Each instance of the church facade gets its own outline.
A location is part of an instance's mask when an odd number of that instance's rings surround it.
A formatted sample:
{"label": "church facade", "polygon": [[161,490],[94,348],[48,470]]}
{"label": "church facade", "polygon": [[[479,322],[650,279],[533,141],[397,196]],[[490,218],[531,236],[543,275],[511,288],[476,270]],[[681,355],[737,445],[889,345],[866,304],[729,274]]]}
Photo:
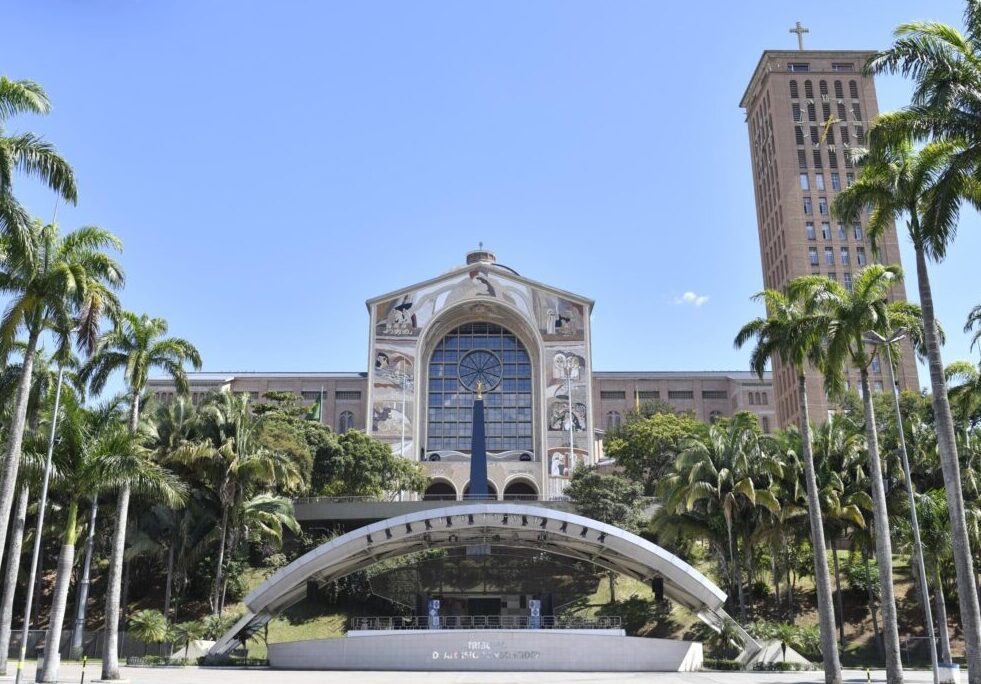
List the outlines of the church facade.
{"label": "church facade", "polygon": [[[192,398],[197,401],[211,391],[249,392],[257,401],[268,391],[293,391],[307,402],[321,401],[321,420],[339,431],[356,428],[390,444],[396,454],[421,462],[431,480],[427,495],[434,498],[456,498],[468,493],[470,434],[473,399],[478,392],[484,397],[488,461],[488,489],[493,495],[514,498],[560,495],[577,464],[597,464],[603,457],[602,436],[643,403],[658,400],[708,421],[746,409],[757,414],[767,432],[775,422],[769,377],[760,378],[746,371],[666,372],[594,372],[592,365],[590,320],[593,302],[588,298],[526,278],[498,262],[492,252],[481,250],[469,253],[465,264],[440,276],[368,300],[369,326],[369,365],[364,373],[191,373]],[[174,395],[170,381],[151,380],[151,390],[164,400]]]}

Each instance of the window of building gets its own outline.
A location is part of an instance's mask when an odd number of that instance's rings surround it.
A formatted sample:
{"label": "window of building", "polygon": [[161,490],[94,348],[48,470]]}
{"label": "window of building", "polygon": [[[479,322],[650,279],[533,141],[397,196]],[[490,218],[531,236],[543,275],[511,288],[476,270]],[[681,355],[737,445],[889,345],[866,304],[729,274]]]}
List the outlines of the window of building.
{"label": "window of building", "polygon": [[350,430],[354,429],[354,414],[350,411],[344,411],[338,416],[337,430],[340,435]]}
{"label": "window of building", "polygon": [[815,186],[818,191],[825,191],[825,179],[823,173],[818,173],[815,177]]}
{"label": "window of building", "polygon": [[815,105],[809,103],[807,106],[808,120],[813,123],[817,121],[816,110]]}
{"label": "window of building", "polygon": [[808,247],[809,259],[811,266],[817,266],[819,263],[818,256],[818,252],[816,247]]}
{"label": "window of building", "polygon": [[617,428],[621,425],[622,419],[621,414],[616,411],[608,411],[606,418],[606,427],[607,431],[611,431]]}
{"label": "window of building", "polygon": [[819,210],[820,215],[828,215],[828,205],[826,197],[820,197],[818,202]]}
{"label": "window of building", "polygon": [[840,130],[842,142],[845,146],[850,144],[850,137],[849,130],[847,126],[841,126]]}
{"label": "window of building", "polygon": [[858,144],[864,145],[866,141],[865,139],[865,135],[863,126],[856,126],[855,134]]}
{"label": "window of building", "polygon": [[321,390],[315,390],[311,391],[301,391],[301,399],[308,401],[313,401],[321,399],[322,394]]}
{"label": "window of building", "polygon": [[812,125],[809,127],[810,135],[810,140],[812,145],[818,145],[820,140],[819,135],[818,128],[816,125]]}
{"label": "window of building", "polygon": [[805,215],[810,215],[813,213],[812,206],[811,197],[803,197],[803,210]]}
{"label": "window of building", "polygon": [[844,272],[843,275],[843,285],[848,291],[852,291],[853,288],[852,275],[850,272]]}
{"label": "window of building", "polygon": [[862,241],[864,237],[863,231],[862,227],[860,223],[854,223],[853,226],[853,233],[855,241]]}
{"label": "window of building", "polygon": [[842,246],[840,249],[840,257],[842,265],[850,265],[850,259],[849,248],[846,246]]}
{"label": "window of building", "polygon": [[847,122],[847,116],[845,104],[842,102],[837,103],[838,118],[840,122]]}
{"label": "window of building", "polygon": [[606,400],[626,400],[626,392],[624,391],[605,390],[600,392],[600,398]]}
{"label": "window of building", "polygon": [[829,165],[830,168],[838,168],[838,160],[837,155],[835,150],[830,150],[828,151]]}
{"label": "window of building", "polygon": [[813,222],[806,222],[805,226],[805,230],[807,239],[812,241],[815,240],[815,227]]}
{"label": "window of building", "polygon": [[821,154],[819,149],[813,149],[813,164],[815,169],[821,169],[823,165],[822,162]]}
{"label": "window of building", "polygon": [[837,281],[837,277],[836,272],[832,271],[827,273],[827,278],[833,281]]}
{"label": "window of building", "polygon": [[822,104],[822,121],[827,122],[831,118],[831,114],[830,105],[827,101],[827,95],[823,95],[822,98],[825,100]]}
{"label": "window of building", "polygon": [[354,401],[361,401],[361,391],[357,390],[339,390],[335,392],[335,400],[339,400],[343,401],[347,400]]}
{"label": "window of building", "polygon": [[764,405],[768,405],[768,393],[763,391],[762,396],[762,404]]}
{"label": "window of building", "polygon": [[789,82],[790,94],[791,98],[798,99],[799,95],[798,84],[796,80],[792,80]]}
{"label": "window of building", "polygon": [[861,121],[862,119],[860,104],[856,101],[852,106],[853,118],[857,121]]}
{"label": "window of building", "polygon": [[809,177],[807,173],[799,173],[800,182],[800,186],[803,191],[809,191]]}
{"label": "window of building", "polygon": [[660,399],[660,392],[656,390],[637,390],[637,398],[640,400],[656,400]]}
{"label": "window of building", "polygon": [[873,382],[874,391],[878,392],[882,392],[883,390],[883,382],[878,380]]}
{"label": "window of building", "polygon": [[825,255],[825,265],[833,265],[835,264],[833,247],[825,247],[824,251]]}
{"label": "window of building", "polygon": [[845,227],[843,223],[838,223],[837,226],[838,240],[843,241],[847,239],[847,235]]}
{"label": "window of building", "polygon": [[854,173],[850,172],[846,172],[846,187],[851,187],[854,183],[855,178],[854,177]]}
{"label": "window of building", "polygon": [[839,79],[834,82],[834,94],[837,99],[843,99],[843,92],[842,83]]}
{"label": "window of building", "polygon": [[849,82],[849,89],[850,95],[852,99],[858,99],[859,96],[857,83],[854,79]]}
{"label": "window of building", "polygon": [[[832,71],[837,72],[849,72],[854,71],[854,63],[832,63]],[[836,81],[836,85],[840,85],[840,82]]]}
{"label": "window of building", "polygon": [[749,405],[756,405],[756,401],[755,392],[749,392],[748,395]]}
{"label": "window of building", "polygon": [[788,63],[787,67],[789,71],[796,72],[805,72],[809,71],[809,63]]}
{"label": "window of building", "polygon": [[[795,139],[797,145],[804,145],[805,143],[803,128],[803,126],[795,126]],[[802,168],[806,168],[806,157],[801,167]]]}
{"label": "window of building", "polygon": [[694,398],[694,392],[691,390],[668,390],[668,400],[690,400]]}
{"label": "window of building", "polygon": [[871,371],[875,373],[881,373],[881,366],[879,357],[875,356],[872,360],[870,366]]}
{"label": "window of building", "polygon": [[799,123],[803,121],[802,113],[801,108],[799,103],[792,103],[792,113],[793,119],[795,123]]}
{"label": "window of building", "polygon": [[728,394],[726,390],[702,390],[702,398],[715,400],[728,398]]}
{"label": "window of building", "polygon": [[763,432],[769,434],[770,432],[770,426],[769,417],[763,415],[760,419]]}
{"label": "window of building", "polygon": [[832,190],[836,191],[840,191],[841,187],[839,173],[837,172],[831,172],[831,182]]}
{"label": "window of building", "polygon": [[805,80],[804,84],[805,94],[806,99],[813,99],[814,96],[813,91],[812,82],[809,80]]}
{"label": "window of building", "polygon": [[819,93],[822,95],[828,95],[828,88],[827,83],[824,79],[819,82]]}
{"label": "window of building", "polygon": [[[426,448],[430,451],[449,450],[468,452],[470,448],[472,408],[474,393],[461,383],[459,363],[469,354],[479,349],[497,360],[500,378],[496,386],[484,390],[486,447],[489,451],[528,450],[533,448],[532,412],[533,408],[531,361],[524,344],[509,330],[493,323],[476,322],[463,325],[449,332],[439,341],[430,358],[428,375],[427,430]],[[586,423],[585,408],[580,404],[574,406],[571,417],[567,408],[558,410],[552,417],[566,425],[571,421],[576,430],[584,430]]]}
{"label": "window of building", "polygon": [[[798,158],[799,168],[807,168],[807,164],[806,151],[802,149],[798,149]],[[800,128],[798,128],[797,132],[799,136],[799,144],[803,145],[803,135]]]}
{"label": "window of building", "polygon": [[822,232],[822,238],[826,241],[831,239],[830,223],[826,222],[822,222],[821,226]]}
{"label": "window of building", "polygon": [[857,265],[862,266],[866,266],[866,256],[864,247],[856,247],[856,261]]}

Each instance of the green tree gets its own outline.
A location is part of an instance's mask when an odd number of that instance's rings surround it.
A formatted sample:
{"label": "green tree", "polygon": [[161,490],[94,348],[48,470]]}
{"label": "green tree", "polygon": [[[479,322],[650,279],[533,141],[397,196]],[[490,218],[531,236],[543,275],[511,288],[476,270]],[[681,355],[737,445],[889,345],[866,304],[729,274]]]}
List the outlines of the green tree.
{"label": "green tree", "polygon": [[981,684],[981,619],[962,489],[955,430],[946,383],[927,260],[942,261],[955,233],[962,197],[979,195],[970,169],[962,167],[964,145],[950,140],[934,141],[915,152],[911,138],[885,135],[894,126],[895,116],[884,115],[885,130],[882,136],[873,129],[870,150],[861,159],[862,171],[856,183],[839,194],[834,203],[834,212],[845,221],[871,209],[867,232],[875,245],[895,222],[905,221],[914,248],[925,346],[930,378],[940,460],[950,508],[954,557],[971,684]]}
{"label": "green tree", "polygon": [[188,659],[190,641],[202,639],[205,634],[205,626],[199,621],[188,621],[173,625],[170,630],[170,636],[174,639],[174,643],[178,645],[182,645],[184,649],[184,660]]}
{"label": "green tree", "polygon": [[135,612],[129,619],[129,631],[136,638],[144,643],[144,656],[148,653],[150,643],[166,642],[169,633],[167,620],[159,610],[146,609]]}
{"label": "green tree", "polygon": [[14,347],[18,331],[26,332],[26,343],[23,347],[20,373],[10,418],[0,491],[0,563],[6,542],[7,526],[13,501],[32,386],[35,355],[41,335],[48,329],[57,336],[59,349],[69,346],[68,331],[81,325],[80,339],[85,340],[91,326],[98,326],[102,314],[118,307],[113,290],[123,285],[124,278],[121,267],[104,250],[120,248],[121,244],[111,233],[96,227],[84,227],[62,236],[55,225],[43,226],[35,221],[19,242],[0,234],[0,291],[11,299],[0,321],[0,353],[4,357]]}
{"label": "green tree", "polygon": [[742,623],[747,624],[748,618],[739,557],[734,529],[739,518],[750,509],[758,506],[774,512],[779,511],[780,505],[770,487],[758,487],[754,475],[766,469],[769,464],[761,445],[758,425],[754,415],[739,412],[731,420],[711,425],[706,440],[690,439],[676,461],[674,472],[662,479],[657,492],[663,497],[665,509],[669,511],[687,511],[702,505],[709,515],[721,515],[725,522],[730,583],[735,585],[738,595]]}
{"label": "green tree", "polygon": [[610,436],[603,450],[622,467],[627,476],[643,485],[645,495],[653,496],[658,481],[670,471],[675,460],[689,440],[707,435],[707,426],[688,414],[661,413],[629,421]]}
{"label": "green tree", "polygon": [[32,262],[36,255],[33,251],[29,234],[31,222],[26,212],[17,201],[13,193],[13,180],[16,172],[40,180],[64,200],[73,204],[77,202],[77,190],[73,171],[70,165],[58,155],[53,146],[35,133],[12,134],[6,130],[8,120],[22,114],[47,115],[52,108],[47,95],[39,84],[25,80],[12,80],[0,75],[0,235],[18,245],[21,250]]}
{"label": "green tree", "polygon": [[601,474],[594,468],[579,467],[575,469],[564,492],[570,497],[579,513],[585,516],[635,533],[639,532],[644,523],[642,512],[647,503],[640,484],[632,480],[616,474]]}
{"label": "green tree", "polygon": [[[122,369],[129,400],[128,430],[134,437],[138,435],[140,422],[140,403],[151,369],[160,368],[172,378],[179,393],[186,394],[188,386],[185,364],[189,362],[195,368],[201,368],[200,355],[191,343],[181,338],[165,337],[168,327],[164,319],[123,312],[112,330],[98,338],[93,354],[82,370],[80,376],[96,395],[102,391],[112,373]],[[115,481],[118,485],[117,505],[109,571],[105,613],[106,629],[102,673],[102,679],[119,679],[118,638],[122,570],[130,497],[133,486],[141,484],[146,472],[159,467],[149,459],[143,449],[134,449],[116,455]]]}
{"label": "green tree", "polygon": [[857,370],[860,377],[864,413],[866,451],[872,492],[876,556],[882,583],[880,590],[887,679],[897,682],[902,681],[902,667],[893,576],[892,547],[886,492],[882,474],[878,433],[869,368],[877,354],[877,348],[867,342],[865,338],[870,331],[888,339],[897,328],[904,328],[913,339],[922,339],[919,308],[906,302],[887,302],[887,296],[903,275],[900,266],[873,264],[860,271],[856,276],[851,291],[829,278],[817,286],[822,306],[828,318],[828,329],[825,337],[826,351],[823,368],[826,388],[830,396],[841,395],[849,368]]}
{"label": "green tree", "polygon": [[761,378],[769,360],[775,356],[797,373],[801,445],[801,458],[804,470],[815,570],[815,579],[826,684],[841,684],[842,678],[835,632],[835,621],[819,494],[813,458],[805,375],[808,366],[820,365],[822,353],[821,342],[827,324],[819,309],[819,303],[811,297],[816,281],[812,276],[792,280],[785,293],[773,290],[767,290],[755,296],[766,304],[768,315],[764,318],[758,318],[744,325],[735,338],[735,346],[741,347],[751,340],[757,340],[751,356],[751,367]]}
{"label": "green tree", "polygon": [[317,494],[331,496],[394,496],[401,491],[422,491],[426,485],[426,477],[418,463],[396,456],[389,445],[358,431],[352,430],[336,437],[336,446],[330,445],[318,452],[314,463],[313,480],[313,491]]}

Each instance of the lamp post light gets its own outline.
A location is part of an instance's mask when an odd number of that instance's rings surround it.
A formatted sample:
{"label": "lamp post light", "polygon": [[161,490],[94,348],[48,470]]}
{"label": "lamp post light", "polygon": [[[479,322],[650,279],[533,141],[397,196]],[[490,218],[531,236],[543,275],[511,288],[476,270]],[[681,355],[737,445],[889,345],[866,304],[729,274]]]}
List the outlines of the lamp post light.
{"label": "lamp post light", "polygon": [[[905,331],[901,328],[892,332],[888,338],[870,330],[864,338],[867,343],[885,348],[896,422],[899,448],[910,509],[911,524],[914,541],[914,555],[916,559],[919,579],[919,592],[928,636],[934,684],[939,684],[939,669],[936,640],[930,598],[927,583],[923,551],[908,458],[899,400],[899,393],[894,374],[892,344],[905,338]],[[940,625],[939,628],[946,629],[946,625]]]}

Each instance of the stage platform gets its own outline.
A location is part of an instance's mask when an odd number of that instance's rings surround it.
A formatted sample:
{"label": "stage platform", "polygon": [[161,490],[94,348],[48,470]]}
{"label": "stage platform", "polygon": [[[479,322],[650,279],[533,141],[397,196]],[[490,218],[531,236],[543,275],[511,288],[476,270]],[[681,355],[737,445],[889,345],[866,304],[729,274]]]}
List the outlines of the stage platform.
{"label": "stage platform", "polygon": [[703,657],[702,643],[698,642],[627,637],[617,630],[521,629],[435,630],[405,630],[365,631],[340,638],[274,643],[269,643],[268,656],[271,667],[279,669],[314,670],[489,671],[612,672],[693,671],[701,668]]}

